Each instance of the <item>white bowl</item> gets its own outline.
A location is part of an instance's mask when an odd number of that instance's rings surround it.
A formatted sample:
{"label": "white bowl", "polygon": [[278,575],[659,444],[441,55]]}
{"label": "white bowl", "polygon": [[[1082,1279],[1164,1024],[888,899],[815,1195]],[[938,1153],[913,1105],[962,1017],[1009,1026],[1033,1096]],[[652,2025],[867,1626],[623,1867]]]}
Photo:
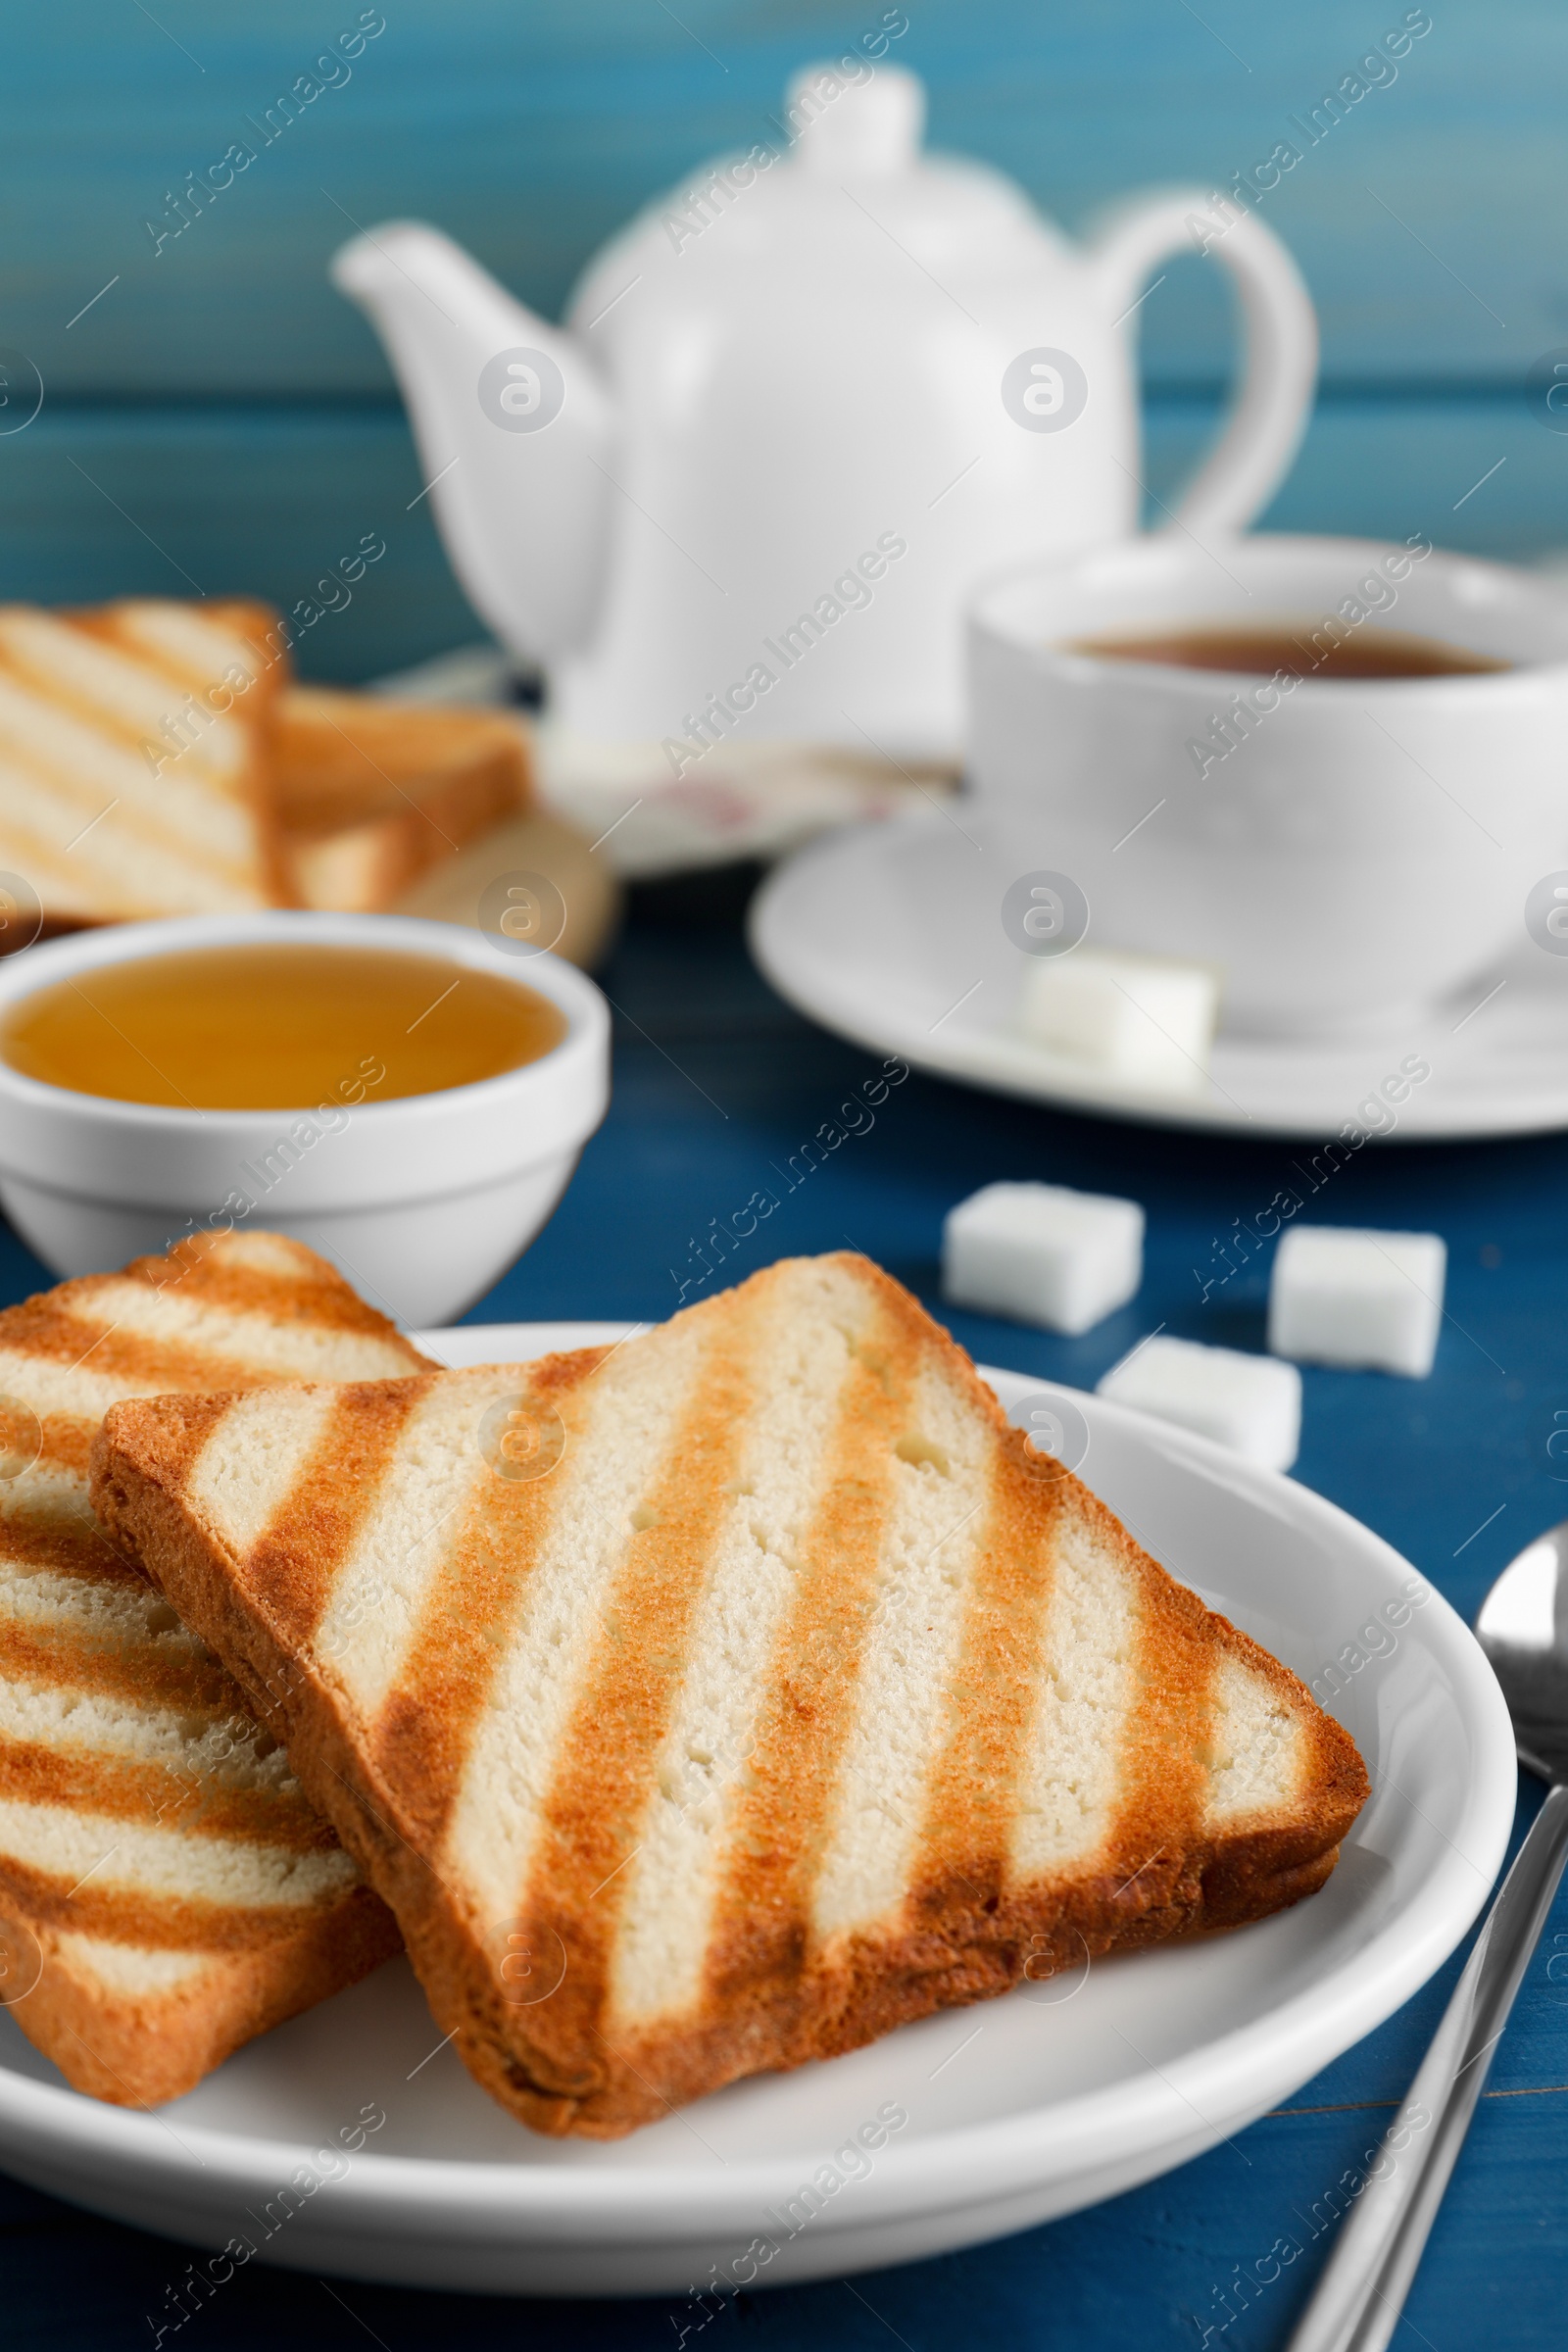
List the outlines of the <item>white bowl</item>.
{"label": "white bowl", "polygon": [[[61,1276],[116,1269],[137,1254],[162,1252],[194,1231],[265,1226],[302,1241],[335,1262],[363,1295],[404,1324],[445,1324],[478,1299],[544,1224],[565,1186],[583,1143],[601,1122],[609,1100],[609,1015],[602,994],[572,966],[544,952],[510,965],[510,975],[551,1000],[568,1022],[564,1040],[539,1059],[478,1083],[349,1108],[209,1112],[117,1101],[51,1087],[0,1062],[0,1205],[28,1246]],[[496,974],[504,962],[487,937],[468,928],[401,917],[280,911],[129,924],[70,935],[0,962],[0,1022],[31,992],[124,959],[198,948],[287,942],[401,950]]]}

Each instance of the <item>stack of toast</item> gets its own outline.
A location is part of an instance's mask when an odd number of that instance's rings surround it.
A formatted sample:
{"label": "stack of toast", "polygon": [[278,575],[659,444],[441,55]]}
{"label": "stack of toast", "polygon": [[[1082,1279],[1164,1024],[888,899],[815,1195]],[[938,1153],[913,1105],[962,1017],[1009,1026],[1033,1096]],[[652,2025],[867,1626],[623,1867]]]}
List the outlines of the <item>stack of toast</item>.
{"label": "stack of toast", "polygon": [[[1321,1886],[1368,1789],[1355,1747],[1293,1675],[1161,1570],[1084,1486],[1011,1427],[965,1356],[899,1285],[858,1255],[788,1260],[621,1345],[476,1371],[356,1374],[337,1348],[301,1386],[219,1385],[205,1350],[162,1398],[110,1402],[114,1355],[100,1361],[92,1496],[101,1527],[170,1605],[221,1661],[401,1929],[436,2018],[477,2080],[520,2121],[543,2132],[613,2137],[735,2078],[850,2050],[908,2020],[1177,1933],[1260,1919]],[[203,1348],[238,1348],[209,1316]],[[300,1360],[268,1341],[274,1373]]]}
{"label": "stack of toast", "polygon": [[125,599],[94,610],[56,613],[25,606],[0,607],[0,874],[21,877],[50,928],[129,917],[242,910],[275,905],[368,912],[392,906],[427,875],[531,802],[528,743],[520,723],[498,711],[404,706],[292,683],[286,626],[266,606],[242,600]]}
{"label": "stack of toast", "polygon": [[409,1376],[426,1361],[309,1249],[270,1234],[236,1234],[188,1242],[166,1258],[137,1260],[121,1275],[81,1278],[0,1313],[0,1990],[24,2030],[75,2086],[117,2103],[153,2104],[181,2093],[244,2040],[358,1978],[399,1947],[397,1927],[303,1790],[285,1755],[220,1663],[116,1547],[88,1504],[88,1451],[104,1410],[130,1397],[206,1389],[244,1394],[265,1383]]}

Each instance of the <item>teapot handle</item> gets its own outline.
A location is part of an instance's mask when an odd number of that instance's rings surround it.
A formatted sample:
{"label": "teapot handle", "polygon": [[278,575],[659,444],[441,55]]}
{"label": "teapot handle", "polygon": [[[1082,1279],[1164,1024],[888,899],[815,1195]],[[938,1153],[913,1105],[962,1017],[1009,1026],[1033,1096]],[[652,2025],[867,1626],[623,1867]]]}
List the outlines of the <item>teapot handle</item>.
{"label": "teapot handle", "polygon": [[[1172,520],[1199,537],[1244,530],[1265,505],[1291,466],[1309,417],[1316,381],[1318,341],[1315,313],[1302,276],[1287,248],[1253,214],[1241,214],[1217,226],[1211,199],[1195,190],[1179,189],[1160,193],[1114,216],[1091,248],[1114,318],[1128,314],[1153,265],[1168,255],[1195,250],[1195,221],[1215,231],[1199,250],[1211,251],[1232,271],[1242,306],[1246,328],[1243,375],[1223,434],[1187,490]],[[1136,312],[1128,332],[1136,337]]]}

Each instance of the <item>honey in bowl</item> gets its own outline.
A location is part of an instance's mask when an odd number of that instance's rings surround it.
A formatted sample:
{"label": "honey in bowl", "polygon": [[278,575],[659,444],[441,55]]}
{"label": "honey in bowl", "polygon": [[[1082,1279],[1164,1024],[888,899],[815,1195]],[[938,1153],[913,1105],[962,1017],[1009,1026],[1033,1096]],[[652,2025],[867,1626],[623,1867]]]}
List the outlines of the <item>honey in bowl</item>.
{"label": "honey in bowl", "polygon": [[266,943],[181,951],[115,960],[33,992],[16,1004],[0,1028],[0,1055],[22,1074],[72,1092],[134,1102],[205,1110],[294,1109],[330,1102],[380,1102],[466,1085],[517,1068],[548,1054],[565,1036],[566,1019],[551,1001],[520,982],[440,957],[376,948],[319,944]]}

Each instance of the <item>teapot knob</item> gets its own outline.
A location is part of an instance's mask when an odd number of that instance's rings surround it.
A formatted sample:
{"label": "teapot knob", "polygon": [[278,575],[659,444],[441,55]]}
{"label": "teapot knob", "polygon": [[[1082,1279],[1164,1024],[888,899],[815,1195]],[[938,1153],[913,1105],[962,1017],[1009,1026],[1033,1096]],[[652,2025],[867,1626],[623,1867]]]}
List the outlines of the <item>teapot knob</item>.
{"label": "teapot knob", "polygon": [[827,64],[808,67],[792,78],[786,94],[786,117],[800,163],[812,173],[826,177],[892,176],[909,169],[918,154],[924,127],[927,95],[919,76],[898,66],[881,65],[860,83],[845,83],[837,67]]}

